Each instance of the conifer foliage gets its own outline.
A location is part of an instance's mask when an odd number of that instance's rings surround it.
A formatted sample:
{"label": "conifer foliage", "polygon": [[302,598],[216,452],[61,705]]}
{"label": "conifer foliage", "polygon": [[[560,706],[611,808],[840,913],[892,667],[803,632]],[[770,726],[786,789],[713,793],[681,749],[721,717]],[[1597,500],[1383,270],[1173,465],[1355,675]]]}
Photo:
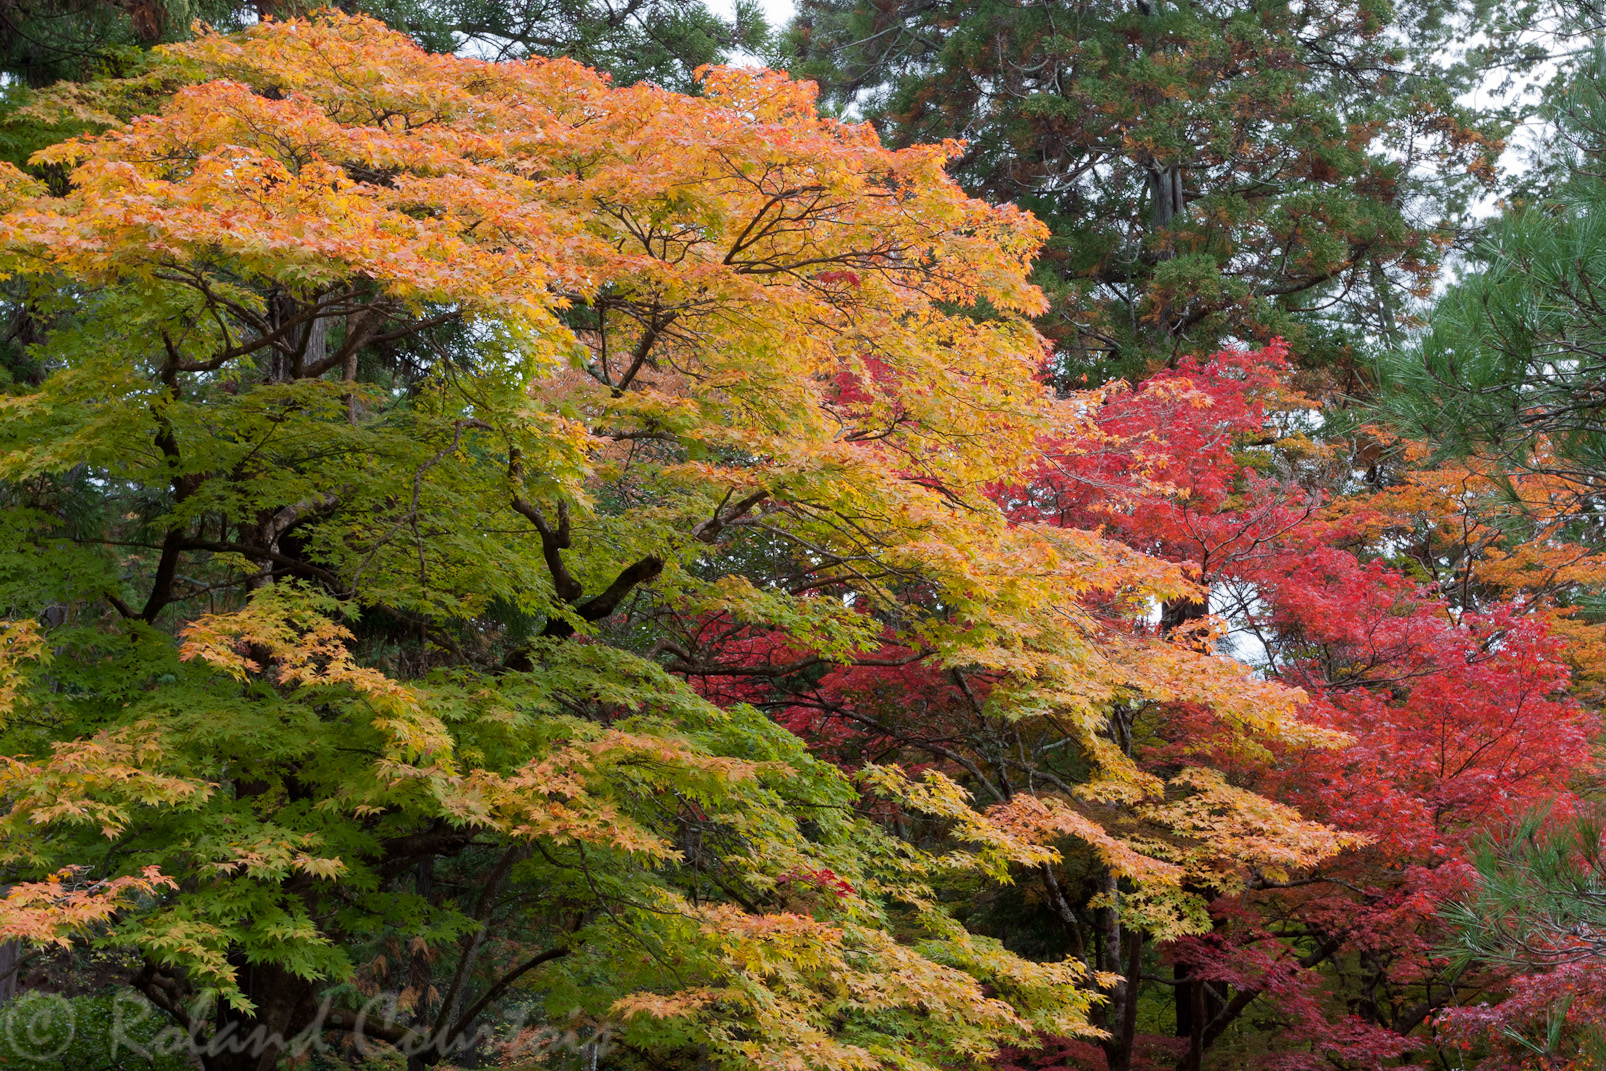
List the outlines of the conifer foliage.
{"label": "conifer foliage", "polygon": [[1460,102],[1476,74],[1460,44],[1478,37],[1494,56],[1509,58],[1491,6],[1433,2],[1390,5],[1354,0],[1290,3],[1283,0],[987,0],[980,2],[805,0],[783,43],[792,70],[820,79],[834,101],[855,106],[898,144],[954,137],[968,142],[955,174],[970,192],[1029,208],[1052,229],[1038,272],[1053,305],[1041,327],[1055,340],[1068,382],[1116,374],[1138,379],[1155,365],[1210,353],[1231,336],[1262,344],[1279,335],[1293,343],[1303,365],[1336,368],[1345,389],[1354,392],[1353,351],[1396,339],[1412,294],[1430,282],[1442,246],[1456,239],[1469,194],[1491,179],[1503,123]]}

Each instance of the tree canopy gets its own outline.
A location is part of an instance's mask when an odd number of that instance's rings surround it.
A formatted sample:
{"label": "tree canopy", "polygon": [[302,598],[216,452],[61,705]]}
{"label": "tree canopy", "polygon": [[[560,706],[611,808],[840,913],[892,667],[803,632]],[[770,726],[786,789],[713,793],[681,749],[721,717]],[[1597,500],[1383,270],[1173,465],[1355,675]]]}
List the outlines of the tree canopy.
{"label": "tree canopy", "polygon": [[[0,230],[7,285],[41,337],[4,410],[8,605],[56,606],[50,638],[20,619],[7,647],[7,859],[42,882],[91,851],[114,877],[98,900],[145,892],[104,940],[143,956],[137,987],[210,1043],[208,1067],[270,1067],[276,1052],[233,1054],[223,1042],[259,1029],[289,1037],[308,1024],[320,982],[350,984],[385,960],[387,933],[412,935],[415,1015],[444,1047],[515,982],[539,967],[550,1010],[625,1016],[628,1046],[662,1061],[703,1051],[742,1065],[910,1066],[1083,1025],[1097,979],[1078,963],[1034,964],[959,926],[925,889],[932,873],[967,869],[990,881],[1055,859],[1046,831],[1082,837],[1154,903],[1156,933],[1196,929],[1177,866],[1060,804],[1018,815],[978,811],[938,769],[915,777],[871,765],[849,778],[747,704],[712,704],[687,681],[731,674],[708,630],[770,637],[736,672],[784,682],[837,666],[918,665],[978,681],[989,716],[1059,725],[1111,801],[1160,790],[1108,733],[1100,713],[1113,701],[1200,701],[1246,738],[1320,740],[1292,717],[1295,694],[1163,637],[1124,634],[1122,619],[1191,590],[1179,569],[1091,532],[1010,520],[988,494],[1053,432],[1075,434],[1084,410],[1039,386],[1037,337],[1021,317],[1043,308],[1025,273],[1042,231],[1028,215],[965,198],[943,171],[951,145],[885,150],[868,128],[815,117],[809,87],[772,75],[712,70],[699,97],[610,85],[568,60],[495,63],[431,55],[365,18],[329,15],[166,47],[138,78],[63,89],[35,104],[101,130],[43,150],[33,162],[67,171],[65,191],[10,169]],[[878,833],[858,802],[884,797],[931,821],[955,847],[942,853]],[[83,912],[37,915],[30,937],[53,940]],[[1340,842],[1312,826],[1297,858],[1317,858]],[[207,1026],[187,1009],[206,986],[222,995]]]}
{"label": "tree canopy", "polygon": [[[1573,61],[1546,95],[1550,162],[1516,180],[1493,167],[1512,113],[1465,103],[1480,63],[1524,64],[1519,13],[1453,5],[806,5],[779,55],[795,73],[706,64],[762,40],[747,8],[726,21],[682,3],[234,12],[146,34],[133,9],[63,8],[94,47],[6,89],[0,227],[0,1057],[99,1071],[135,1036],[144,1069],[500,1065],[584,1071],[1185,1071],[1593,1066],[1606,1007],[1598,934],[1606,551],[1598,531],[1589,81]],[[1479,246],[1464,242],[1474,193],[1511,195]],[[1455,281],[1429,301],[1443,251],[1473,248]],[[1443,51],[1475,28],[1480,51]]]}

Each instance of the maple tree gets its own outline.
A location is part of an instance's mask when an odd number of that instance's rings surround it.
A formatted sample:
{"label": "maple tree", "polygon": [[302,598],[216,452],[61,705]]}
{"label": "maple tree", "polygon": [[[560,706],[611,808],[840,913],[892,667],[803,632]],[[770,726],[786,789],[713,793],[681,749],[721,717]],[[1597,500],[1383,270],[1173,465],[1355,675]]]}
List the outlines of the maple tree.
{"label": "maple tree", "polygon": [[[1246,747],[1336,741],[1294,718],[1297,694],[1173,637],[1130,627],[1145,607],[1196,593],[1178,566],[1090,531],[1010,517],[993,497],[1055,441],[1092,433],[1084,398],[1060,399],[1039,381],[1041,296],[1026,274],[1044,231],[1028,214],[968,199],[944,172],[953,144],[887,150],[868,127],[818,117],[810,87],[768,72],[707,70],[699,98],[609,83],[572,61],[488,62],[429,54],[371,20],[332,13],[161,48],[135,77],[58,88],[30,112],[92,129],[33,155],[60,183],[7,168],[0,180],[0,267],[32,323],[31,374],[12,381],[0,412],[4,593],[3,866],[30,889],[71,864],[100,891],[41,915],[26,898],[0,904],[12,932],[51,942],[147,881],[97,938],[141,957],[134,984],[197,1039],[209,1069],[269,1068],[298,1030],[360,1028],[437,1063],[503,1000],[519,995],[547,1021],[614,1022],[624,1056],[645,1066],[930,1067],[1047,1033],[1086,1034],[1099,992],[1119,1006],[1131,927],[1173,937],[1209,926],[1189,879],[1236,888],[1248,863],[1276,873],[1330,856],[1345,838],[1194,765],[1159,777],[1133,759],[1128,710],[1186,704]],[[1050,734],[1080,766],[1079,787],[975,799],[943,770],[828,764],[750,701],[711,702],[707,686],[735,677],[771,685],[897,667],[949,681],[991,722]],[[1051,878],[1066,843],[1087,845],[1101,864],[1107,944],[1100,957],[1023,956],[959,923],[935,890],[955,881],[1005,886],[1020,872]],[[385,1022],[358,1013],[355,994],[400,991]]]}
{"label": "maple tree", "polygon": [[[1068,799],[1118,837],[1118,845],[1060,840],[1061,862],[1020,874],[1016,893],[964,891],[970,923],[1025,948],[1066,953],[1123,977],[1093,1014],[1107,1037],[1008,1050],[1005,1066],[1070,1068],[1347,1065],[1379,1068],[1432,1050],[1441,1015],[1456,1003],[1499,998],[1513,982],[1505,971],[1451,965],[1439,952],[1448,935],[1438,912],[1464,891],[1477,838],[1532,805],[1572,806],[1572,771],[1589,763],[1598,721],[1572,694],[1589,680],[1600,627],[1570,614],[1569,597],[1598,585],[1603,557],[1568,540],[1574,499],[1539,478],[1512,488],[1471,466],[1418,467],[1424,454],[1404,452],[1358,494],[1323,493],[1350,469],[1333,446],[1309,438],[1308,402],[1287,386],[1291,371],[1282,346],[1230,352],[1082,399],[1095,426],[1052,444],[1033,479],[994,490],[1018,519],[1102,529],[1141,550],[1187,564],[1207,590],[1148,611],[1089,600],[1086,607],[1134,634],[1162,632],[1181,642],[1233,652],[1306,693],[1305,720],[1346,736],[1338,748],[1285,740],[1256,748],[1209,708],[1162,700],[1121,704],[1109,710],[1110,734],[1147,775],[1190,786],[1183,808],[1149,798],[1100,796],[1085,783],[1093,769],[1071,731],[1053,718],[997,718],[987,673],[936,673],[921,665],[863,666],[769,684],[741,674],[701,679],[711,698],[757,702],[847,768],[894,758],[941,768],[1009,818],[1053,836],[1078,836],[1071,821],[1036,810]],[[1149,900],[1118,852],[1131,844],[1179,869],[1171,901]],[[696,642],[726,644],[734,668],[775,642],[728,619],[700,619]]]}
{"label": "maple tree", "polygon": [[[436,56],[370,18],[330,12],[161,47],[116,77],[34,94],[19,114],[51,140],[0,174],[0,294],[8,319],[0,456],[0,939],[123,951],[131,983],[196,1042],[208,1071],[267,1071],[311,1031],[392,1044],[416,1071],[481,1047],[490,1027],[559,1027],[614,1039],[609,1066],[931,1070],[966,1065],[1094,1071],[1579,1060],[1602,990],[1588,958],[1532,962],[1588,913],[1563,896],[1519,927],[1511,899],[1593,881],[1586,820],[1606,632],[1593,601],[1606,576],[1588,511],[1593,477],[1562,466],[1444,455],[1371,427],[1347,441],[1295,387],[1307,366],[1339,355],[1348,335],[1290,295],[1369,286],[1383,327],[1389,287],[1428,275],[1433,243],[1368,182],[1409,178],[1376,155],[1348,64],[1391,53],[1381,24],[1342,22],[1347,59],[1281,97],[1310,42],[1268,6],[1260,31],[1201,7],[1107,15],[1076,53],[1067,101],[1088,101],[1101,77],[1141,104],[1160,66],[1193,89],[1109,120],[1134,142],[1108,152],[1046,113],[989,112],[978,142],[886,147],[872,126],[820,115],[812,86],[772,72],[705,68],[691,94],[612,82],[573,61]],[[913,54],[889,101],[895,143],[938,135],[976,99],[940,95],[975,58]],[[1276,139],[1304,163],[1267,165],[1288,187],[1246,208],[1231,256],[1183,249]],[[1103,161],[1110,232],[1079,230],[1086,190],[1033,188],[1023,210],[970,198],[1058,174],[1077,150]],[[1254,142],[1183,166],[1171,158],[1239,94],[1266,112]],[[1059,49],[998,9],[935,25],[944,39]],[[1412,119],[1457,169],[1484,159],[1488,130],[1444,112]],[[1065,152],[1015,174],[999,154],[1052,127]],[[1091,285],[1071,259],[1130,251],[1134,277]],[[1224,41],[1295,65],[1217,71]],[[1530,843],[1497,835],[1539,812],[1553,816]],[[1075,383],[1108,357],[1135,382]],[[1230,330],[1269,341],[1197,359]],[[1281,224],[1305,211],[1330,223],[1325,239]],[[1556,439],[1524,456],[1576,458]]]}
{"label": "maple tree", "polygon": [[[1514,486],[1466,465],[1403,469],[1377,481],[1383,489],[1332,497],[1320,491],[1349,465],[1306,435],[1308,403],[1288,390],[1284,354],[1276,347],[1260,352],[1227,352],[1113,394],[1101,423],[1114,434],[1098,449],[1066,454],[1047,475],[1028,508],[1076,524],[1097,516],[1133,545],[1195,564],[1211,592],[1209,600],[1171,606],[1165,624],[1179,629],[1214,618],[1217,640],[1310,696],[1305,718],[1350,735],[1350,746],[1326,750],[1274,748],[1274,755],[1244,761],[1208,742],[1207,726],[1183,717],[1153,750],[1154,761],[1174,763],[1203,750],[1237,782],[1296,808],[1301,815],[1365,837],[1364,843],[1287,879],[1258,880],[1250,897],[1212,903],[1213,932],[1172,945],[1176,1033],[1189,1041],[1176,1066],[1201,1067],[1212,1045],[1247,1045],[1226,1058],[1290,1066],[1332,1058],[1377,1067],[1421,1050],[1441,1008],[1479,993],[1498,994],[1502,978],[1463,973],[1438,956],[1446,934],[1436,911],[1462,891],[1472,846],[1483,832],[1536,804],[1571,807],[1573,770],[1589,764],[1598,722],[1569,691],[1574,665],[1588,672],[1599,629],[1570,615],[1569,599],[1599,584],[1602,557],[1568,539],[1576,498],[1538,478]],[[1250,1011],[1280,1020],[1286,1032],[1279,1046],[1260,1029],[1246,1036],[1232,1028]]]}
{"label": "maple tree", "polygon": [[[1450,475],[1433,497],[1462,497],[1461,507],[1442,514],[1467,533],[1444,578],[1450,591],[1469,587],[1475,598],[1492,587],[1557,593],[1553,634],[1567,639],[1577,694],[1593,704],[1600,699],[1598,505],[1602,452],[1596,383],[1600,374],[1600,307],[1593,290],[1599,272],[1597,235],[1601,189],[1596,166],[1603,128],[1598,19],[1579,9],[1560,13],[1560,33],[1591,42],[1563,61],[1541,104],[1542,127],[1529,180],[1502,207],[1418,340],[1379,359],[1380,409],[1398,428],[1423,439]],[[1461,963],[1507,972],[1506,989],[1444,1016],[1441,1026],[1481,1067],[1599,1066],[1602,1012],[1600,963],[1581,939],[1592,924],[1576,915],[1578,897],[1587,898],[1601,837],[1590,816],[1600,804],[1594,763],[1578,763],[1585,808],[1541,807],[1518,820],[1489,826],[1466,891],[1444,907]],[[1570,920],[1566,937],[1546,931],[1558,918]],[[1530,537],[1526,545],[1512,547],[1513,531]]]}

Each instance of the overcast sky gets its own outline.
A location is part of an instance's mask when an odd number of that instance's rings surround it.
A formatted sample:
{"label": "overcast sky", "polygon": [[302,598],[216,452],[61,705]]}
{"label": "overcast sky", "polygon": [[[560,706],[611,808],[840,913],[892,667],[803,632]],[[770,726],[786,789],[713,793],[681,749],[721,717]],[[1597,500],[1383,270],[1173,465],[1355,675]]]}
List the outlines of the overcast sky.
{"label": "overcast sky", "polygon": [[[795,0],[760,0],[769,26],[773,31],[782,27],[791,19],[796,10]],[[709,9],[725,17],[730,17],[734,9],[734,4],[729,0],[706,0]]]}

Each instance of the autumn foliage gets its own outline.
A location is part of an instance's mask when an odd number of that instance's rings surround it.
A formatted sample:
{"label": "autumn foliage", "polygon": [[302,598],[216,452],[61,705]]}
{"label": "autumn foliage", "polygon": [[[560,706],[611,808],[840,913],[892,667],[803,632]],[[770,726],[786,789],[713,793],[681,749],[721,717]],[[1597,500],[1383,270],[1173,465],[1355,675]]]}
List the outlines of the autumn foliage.
{"label": "autumn foliage", "polygon": [[131,984],[197,1041],[208,1071],[273,1068],[287,1038],[309,1028],[391,1044],[424,1065],[449,1061],[515,1005],[536,1022],[608,1026],[622,1067],[922,1070],[964,1065],[1382,1067],[1426,1047],[1452,1006],[1523,991],[1509,970],[1448,964],[1439,908],[1466,888],[1476,836],[1537,806],[1568,813],[1599,727],[1587,699],[1599,631],[1568,599],[1606,575],[1606,561],[1570,540],[1567,495],[1525,484],[1540,508],[1492,520],[1498,480],[1473,466],[1408,468],[1358,490],[1338,447],[1318,436],[1281,342],[1180,361],[1140,382],[1054,390],[1031,318],[1048,307],[1027,273],[1047,230],[1027,213],[967,198],[945,172],[958,143],[887,149],[870,127],[819,116],[811,86],[765,70],[704,69],[698,97],[611,82],[567,60],[494,63],[428,53],[369,19],[330,13],[162,47],[139,74],[41,93],[31,114],[82,129],[0,175],[0,276],[37,330],[38,377],[11,383],[0,407],[0,832],[0,935],[41,945],[93,942],[124,957]]}

